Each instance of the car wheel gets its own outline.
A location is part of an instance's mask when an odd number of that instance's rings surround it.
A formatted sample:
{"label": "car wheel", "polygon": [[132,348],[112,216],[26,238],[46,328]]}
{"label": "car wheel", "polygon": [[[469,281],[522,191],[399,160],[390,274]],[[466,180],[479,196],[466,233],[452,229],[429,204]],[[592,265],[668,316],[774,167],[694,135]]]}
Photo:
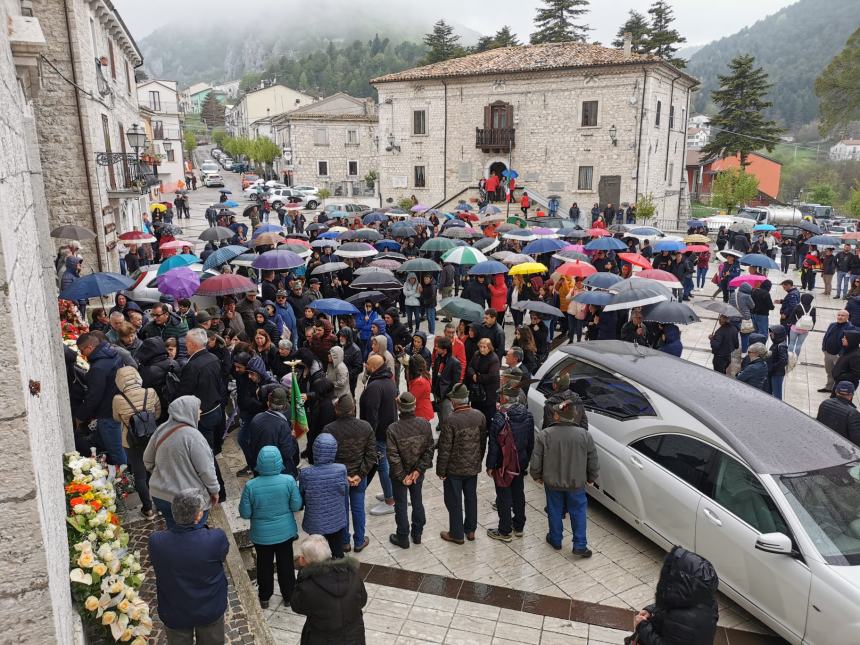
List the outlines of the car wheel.
{"label": "car wheel", "polygon": [[315,200],[311,200],[307,202],[306,207],[307,209],[314,210],[318,207],[318,203]]}

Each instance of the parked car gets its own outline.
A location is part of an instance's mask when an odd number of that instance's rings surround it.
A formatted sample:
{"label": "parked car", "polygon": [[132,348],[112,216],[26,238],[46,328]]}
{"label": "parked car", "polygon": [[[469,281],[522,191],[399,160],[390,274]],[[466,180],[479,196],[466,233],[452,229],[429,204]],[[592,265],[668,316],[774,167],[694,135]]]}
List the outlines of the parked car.
{"label": "parked car", "polygon": [[312,195],[318,197],[319,190],[317,187],[306,185],[301,185],[297,186],[293,186],[292,189],[297,192],[308,195]]}
{"label": "parked car", "polygon": [[224,187],[224,182],[223,177],[217,173],[205,173],[203,179],[203,185],[207,187]]}
{"label": "parked car", "polygon": [[637,239],[641,245],[646,239],[652,244],[661,240],[667,240],[682,241],[682,237],[668,235],[658,228],[644,225],[630,224],[617,224],[607,228],[612,234],[621,232],[623,237],[632,237]]}
{"label": "parked car", "polygon": [[788,404],[722,374],[665,353],[619,341],[592,341],[556,349],[536,374],[538,383],[529,390],[528,404],[537,421],[542,419],[543,404],[554,377],[563,372],[570,376],[570,388],[583,398],[600,465],[600,475],[588,494],[666,550],[677,544],[695,551],[712,562],[720,578],[720,590],[792,644],[819,645],[856,642],[860,623],[860,448]]}
{"label": "parked car", "polygon": [[200,167],[201,172],[205,177],[205,175],[214,173],[216,174],[219,172],[219,168],[216,162],[210,159],[203,162]]}
{"label": "parked car", "polygon": [[258,175],[251,173],[245,173],[242,177],[242,186],[243,190],[247,188],[254,183],[260,179]]}
{"label": "parked car", "polygon": [[[343,203],[330,203],[325,206],[324,212],[329,213],[335,211],[339,211],[351,213],[362,213],[371,210],[371,207],[363,204]],[[309,204],[308,208],[312,208]]]}
{"label": "parked car", "polygon": [[224,170],[228,171],[232,169],[233,161],[231,158],[227,157],[222,157],[221,161],[221,165]]}
{"label": "parked car", "polygon": [[[130,276],[134,281],[133,285],[124,291],[127,297],[135,302],[144,309],[148,309],[152,305],[160,301],[162,295],[157,286],[157,272],[160,265],[144,265]],[[191,298],[192,302],[197,304],[199,308],[204,308],[217,305],[215,297],[195,296]],[[188,267],[199,275],[202,281],[214,275],[218,275],[217,271],[209,270],[203,271],[203,264],[195,263]]]}
{"label": "parked car", "polygon": [[285,188],[270,188],[267,192],[264,197],[271,205],[275,209],[286,203],[301,203],[305,208],[314,209],[317,205],[317,201],[313,198],[297,192],[292,189],[283,187]]}

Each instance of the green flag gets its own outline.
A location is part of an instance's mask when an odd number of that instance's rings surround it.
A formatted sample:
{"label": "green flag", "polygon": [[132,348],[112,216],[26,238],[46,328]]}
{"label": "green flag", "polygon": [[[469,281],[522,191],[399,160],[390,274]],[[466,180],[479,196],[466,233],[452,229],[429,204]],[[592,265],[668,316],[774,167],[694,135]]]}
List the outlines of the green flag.
{"label": "green flag", "polygon": [[295,372],[293,372],[291,386],[291,415],[293,431],[294,435],[297,439],[308,431],[308,424],[305,409],[301,397],[301,393]]}

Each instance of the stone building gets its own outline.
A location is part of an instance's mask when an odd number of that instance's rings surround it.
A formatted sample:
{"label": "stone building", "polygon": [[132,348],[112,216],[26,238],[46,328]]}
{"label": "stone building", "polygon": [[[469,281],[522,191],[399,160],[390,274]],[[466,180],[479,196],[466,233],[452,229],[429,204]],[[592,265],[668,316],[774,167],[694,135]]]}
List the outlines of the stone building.
{"label": "stone building", "polygon": [[343,93],[339,93],[271,119],[275,142],[285,150],[279,169],[292,185],[311,185],[330,190],[333,196],[374,196],[375,182],[365,181],[368,175],[375,176],[378,171],[378,140],[376,134],[378,118],[373,100],[356,98]]}
{"label": "stone building", "polygon": [[855,160],[860,160],[860,139],[843,139],[831,147],[829,153],[829,158],[836,161]]}
{"label": "stone building", "polygon": [[0,426],[3,442],[3,458],[0,464],[0,513],[2,517],[0,558],[0,641],[39,644],[76,642],[77,615],[71,606],[62,465],[62,453],[73,448],[68,395],[60,341],[52,241],[49,237],[49,225],[34,101],[40,98],[40,80],[49,77],[39,56],[50,51],[41,19],[21,15],[19,0],[0,0],[0,15],[5,37],[0,40],[0,103],[4,117],[0,126],[0,258],[0,388],[3,404]]}
{"label": "stone building", "polygon": [[226,130],[229,135],[251,137],[251,124],[257,121],[283,113],[313,102],[314,98],[280,84],[276,84],[248,92],[239,98],[229,111],[225,115]]}
{"label": "stone building", "polygon": [[42,92],[34,99],[42,164],[51,226],[72,223],[85,226],[97,233],[96,243],[85,243],[85,272],[96,270],[119,271],[116,235],[139,224],[147,206],[145,190],[138,187],[139,170],[133,162],[127,140],[127,131],[140,121],[134,69],[142,65],[142,54],[110,0],[31,0],[32,15],[39,19],[47,44],[42,65]]}
{"label": "stone building", "polygon": [[586,213],[593,204],[633,202],[640,196],[652,194],[660,222],[674,223],[681,215],[689,95],[697,80],[657,58],[630,53],[629,43],[623,50],[581,43],[557,43],[496,49],[380,77],[371,81],[379,92],[380,192],[385,202],[415,195],[421,203],[443,206],[476,196],[478,179],[512,168],[518,173],[517,188],[526,189],[539,204],[553,194],[559,195],[563,212],[575,201]]}
{"label": "stone building", "polygon": [[181,125],[179,98],[176,81],[156,80],[147,80],[137,85],[137,94],[139,105],[151,111],[150,119],[152,132],[152,152],[160,157],[157,167],[157,175],[164,193],[171,193],[176,189],[178,181],[183,180],[185,175],[183,136]]}

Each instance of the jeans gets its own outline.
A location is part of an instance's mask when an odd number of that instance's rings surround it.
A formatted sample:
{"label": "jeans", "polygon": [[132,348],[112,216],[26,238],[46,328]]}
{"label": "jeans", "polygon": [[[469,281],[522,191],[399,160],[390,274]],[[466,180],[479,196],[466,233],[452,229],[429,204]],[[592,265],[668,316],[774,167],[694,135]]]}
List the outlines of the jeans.
{"label": "jeans", "polygon": [[755,328],[755,333],[763,335],[767,337],[768,336],[769,316],[767,315],[755,314],[750,315]]}
{"label": "jeans", "polygon": [[[397,481],[392,481],[395,503],[395,510],[396,532],[399,538],[406,539],[411,534],[413,538],[420,538],[426,523],[426,519],[422,496],[422,489],[424,478],[423,473],[412,485],[406,486]],[[411,528],[408,515],[407,492],[412,505]]]}
{"label": "jeans", "polygon": [[224,617],[223,615],[212,623],[208,625],[185,629],[171,629],[165,625],[165,630],[168,645],[212,645],[223,645],[225,642],[225,632]]}
{"label": "jeans", "polygon": [[393,500],[393,493],[391,480],[389,474],[389,466],[387,458],[387,443],[384,441],[376,440],[378,460],[377,464],[370,472],[367,477],[367,486],[372,482],[374,473],[378,471],[381,486],[386,500]]}
{"label": "jeans", "polygon": [[420,315],[421,309],[419,306],[411,305],[406,305],[407,328],[417,331],[421,320]]}
{"label": "jeans", "polygon": [[684,278],[683,283],[683,299],[688,300],[694,289],[693,277],[689,276]]}
{"label": "jeans", "polygon": [[277,567],[279,589],[285,604],[289,604],[295,581],[295,572],[293,558],[293,543],[296,538],[292,538],[280,543],[271,545],[262,545],[254,544],[256,555],[258,594],[260,601],[267,601],[272,597],[274,586],[274,566],[276,561]]}
{"label": "jeans", "polygon": [[837,271],[836,276],[836,299],[846,295],[850,288],[850,283],[851,277],[849,272]]}
{"label": "jeans", "polygon": [[568,325],[568,333],[567,333],[569,342],[577,341],[581,341],[583,330],[583,321],[579,319],[574,315],[570,314],[566,314]]}
{"label": "jeans", "polygon": [[122,446],[122,428],[120,422],[116,421],[111,418],[99,418],[96,423],[97,434],[102,447],[107,455],[108,463],[119,466],[127,463],[125,451]]}
{"label": "jeans", "polygon": [[788,350],[799,356],[801,348],[809,333],[799,333],[790,329],[789,336]]}
{"label": "jeans", "polygon": [[150,494],[148,484],[148,475],[143,462],[143,452],[131,447],[125,449],[128,465],[134,480],[134,487],[140,498],[142,505],[142,509],[145,513],[153,508],[153,503]]}
{"label": "jeans", "polygon": [[430,336],[435,336],[435,331],[436,311],[435,307],[427,307],[423,310],[427,320],[428,328],[428,332]]}
{"label": "jeans", "polygon": [[697,266],[696,273],[696,284],[698,288],[702,288],[706,285],[708,268],[706,267],[702,268]]}
{"label": "jeans", "polygon": [[503,535],[510,535],[512,529],[519,532],[523,531],[526,519],[525,513],[526,503],[524,492],[524,480],[525,474],[524,472],[513,479],[509,487],[502,487],[496,486],[496,503],[499,520],[498,531]]}
{"label": "jeans", "polygon": [[[172,514],[171,503],[165,500],[153,497],[152,499],[155,507],[164,517],[167,529],[169,530],[176,526],[176,523]],[[209,513],[208,509],[204,512],[203,516],[196,526],[201,527],[206,524]]]}
{"label": "jeans", "polygon": [[784,374],[772,374],[770,377],[771,393],[776,399],[782,400],[783,390],[783,383],[785,376]]}
{"label": "jeans", "polygon": [[[358,485],[349,487],[348,502],[352,519],[354,544],[359,547],[364,544],[366,521],[364,502],[367,483],[367,477],[361,479]],[[342,531],[342,543],[347,546],[350,541],[349,522]]]}
{"label": "jeans", "polygon": [[784,254],[782,254],[780,259],[781,271],[784,273],[788,273],[792,259],[791,257]]}
{"label": "jeans", "polygon": [[563,514],[565,510],[569,513],[573,538],[573,549],[580,550],[587,548],[586,527],[587,494],[584,488],[573,490],[554,490],[545,488],[549,529],[548,538],[553,545],[561,545],[563,538]]}
{"label": "jeans", "polygon": [[511,308],[511,314],[513,319],[514,327],[518,327],[522,325],[524,316],[524,312]]}
{"label": "jeans", "polygon": [[451,537],[457,540],[463,540],[465,533],[473,533],[477,526],[477,475],[465,477],[450,475],[443,481],[443,492],[444,502],[449,514],[449,532]]}

